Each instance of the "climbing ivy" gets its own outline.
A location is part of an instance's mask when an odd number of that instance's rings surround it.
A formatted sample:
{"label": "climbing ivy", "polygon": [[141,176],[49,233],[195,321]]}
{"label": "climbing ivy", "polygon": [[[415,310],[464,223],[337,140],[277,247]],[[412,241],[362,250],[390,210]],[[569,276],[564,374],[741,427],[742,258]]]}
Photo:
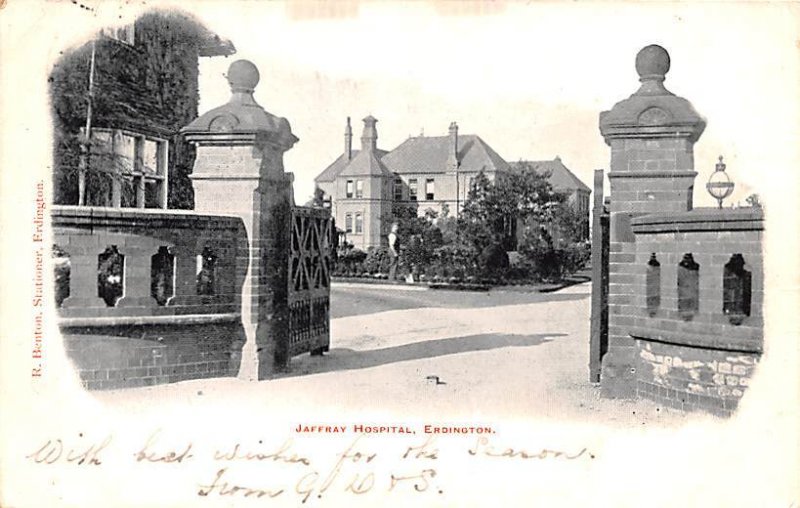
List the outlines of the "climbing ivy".
{"label": "climbing ivy", "polygon": [[[101,35],[95,40],[95,64],[92,125],[98,128],[120,128],[160,137],[169,140],[169,208],[193,208],[193,194],[189,178],[195,155],[194,150],[177,132],[197,116],[198,100],[198,56],[207,31],[188,15],[177,11],[152,11],[137,18],[134,28],[135,40],[133,46]],[[53,68],[49,80],[54,132],[54,201],[59,204],[77,204],[77,178],[81,149],[80,130],[85,126],[89,93],[89,73],[92,43],[64,52]],[[107,178],[103,178],[104,164],[92,163],[87,178],[87,195],[102,195],[106,192]]]}

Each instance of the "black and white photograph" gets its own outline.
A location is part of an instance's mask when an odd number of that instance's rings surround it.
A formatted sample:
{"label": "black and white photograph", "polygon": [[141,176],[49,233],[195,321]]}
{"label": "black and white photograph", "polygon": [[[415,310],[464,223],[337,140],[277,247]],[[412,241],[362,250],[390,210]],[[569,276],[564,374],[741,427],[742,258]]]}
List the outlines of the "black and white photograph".
{"label": "black and white photograph", "polygon": [[234,1],[3,0],[0,4],[0,282],[0,507],[511,506],[735,506],[796,507],[800,501],[798,269],[798,168],[800,151],[800,3],[776,2],[321,1]]}

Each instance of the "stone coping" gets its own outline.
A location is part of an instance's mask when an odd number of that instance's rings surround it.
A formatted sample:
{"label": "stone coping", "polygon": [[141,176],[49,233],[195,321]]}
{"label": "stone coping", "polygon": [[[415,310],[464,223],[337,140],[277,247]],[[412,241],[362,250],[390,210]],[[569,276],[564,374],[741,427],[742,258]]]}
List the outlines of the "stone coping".
{"label": "stone coping", "polygon": [[153,223],[162,222],[164,227],[177,228],[197,227],[198,223],[214,223],[214,228],[223,228],[234,229],[243,225],[241,218],[232,214],[205,214],[190,210],[176,210],[129,208],[93,207],[66,205],[53,205],[51,209],[52,226],[69,226],[90,223],[94,226],[153,226]]}
{"label": "stone coping", "polygon": [[629,334],[632,338],[648,342],[657,342],[696,348],[735,352],[763,353],[763,341],[751,339],[738,339],[726,337],[724,333],[703,334],[690,332],[661,330],[656,328],[635,327],[629,330]]}
{"label": "stone coping", "polygon": [[632,218],[631,225],[633,232],[637,234],[667,233],[674,232],[730,231],[764,231],[764,221],[763,210],[756,208],[722,209],[710,208],[700,208],[686,212],[677,212],[649,214]]}
{"label": "stone coping", "polygon": [[242,315],[238,313],[222,313],[220,314],[199,314],[177,315],[124,316],[102,317],[72,317],[68,318],[60,317],[57,323],[60,328],[124,326],[137,325],[187,325],[208,324],[238,321]]}

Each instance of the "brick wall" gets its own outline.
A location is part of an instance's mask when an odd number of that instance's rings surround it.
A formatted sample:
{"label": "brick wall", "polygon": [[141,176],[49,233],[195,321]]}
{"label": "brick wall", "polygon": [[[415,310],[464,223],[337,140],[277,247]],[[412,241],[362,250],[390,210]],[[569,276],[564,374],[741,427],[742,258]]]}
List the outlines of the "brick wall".
{"label": "brick wall", "polygon": [[724,416],[730,415],[736,408],[740,399],[743,395],[760,358],[760,354],[699,348],[641,340],[637,340],[639,359],[637,370],[636,395],[644,397],[678,409],[687,410],[701,410]]}
{"label": "brick wall", "polygon": [[177,319],[167,325],[126,325],[91,327],[62,327],[62,335],[66,352],[75,365],[82,383],[88,389],[112,389],[151,385],[203,378],[236,376],[239,369],[240,356],[231,348],[232,344],[244,340],[242,326],[233,316],[228,322],[199,324],[188,324]]}
{"label": "brick wall", "polygon": [[[718,414],[728,414],[734,410],[745,391],[763,349],[763,311],[764,279],[762,244],[763,216],[760,210],[750,209],[726,210],[698,210],[676,214],[654,214],[634,219],[631,224],[635,240],[633,252],[627,254],[615,278],[616,288],[610,320],[616,332],[631,337],[636,356],[634,370],[636,394],[682,409],[703,409]],[[749,315],[740,320],[724,314],[723,291],[724,267],[734,254],[741,254],[751,278]],[[699,266],[698,310],[688,317],[679,312],[677,291],[678,265],[688,252]],[[660,265],[660,303],[656,309],[647,309],[646,269],[653,254]]]}
{"label": "brick wall", "polygon": [[[59,206],[53,208],[53,241],[69,258],[68,295],[58,308],[59,324],[67,353],[78,371],[83,384],[90,389],[118,388],[163,383],[186,379],[237,375],[245,339],[241,319],[241,292],[248,261],[238,254],[248,246],[242,219],[177,211],[119,209]],[[122,296],[111,305],[101,298],[98,286],[99,256],[110,246],[115,246],[124,257]],[[173,256],[172,295],[160,304],[152,294],[151,280],[152,256],[165,246]],[[208,247],[216,257],[213,294],[199,294],[197,281],[198,257]]]}

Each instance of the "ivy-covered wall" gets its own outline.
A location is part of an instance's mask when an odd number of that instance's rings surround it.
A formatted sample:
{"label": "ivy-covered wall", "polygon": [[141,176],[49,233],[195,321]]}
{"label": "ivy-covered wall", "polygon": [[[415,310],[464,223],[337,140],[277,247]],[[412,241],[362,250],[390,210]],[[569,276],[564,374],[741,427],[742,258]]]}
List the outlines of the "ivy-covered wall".
{"label": "ivy-covered wall", "polygon": [[[198,99],[198,60],[201,47],[207,43],[208,31],[188,16],[176,11],[155,11],[139,17],[134,24],[134,44],[130,45],[105,36],[96,38],[92,126],[100,128],[120,128],[164,138],[170,141],[169,160],[169,208],[193,208],[193,195],[189,177],[194,159],[194,149],[178,135],[179,129],[197,117]],[[58,204],[77,204],[78,196],[77,172],[80,150],[79,133],[86,123],[92,42],[88,42],[82,46],[64,53],[52,70],[49,80],[54,129],[54,201]],[[101,185],[90,174],[87,185]]]}

